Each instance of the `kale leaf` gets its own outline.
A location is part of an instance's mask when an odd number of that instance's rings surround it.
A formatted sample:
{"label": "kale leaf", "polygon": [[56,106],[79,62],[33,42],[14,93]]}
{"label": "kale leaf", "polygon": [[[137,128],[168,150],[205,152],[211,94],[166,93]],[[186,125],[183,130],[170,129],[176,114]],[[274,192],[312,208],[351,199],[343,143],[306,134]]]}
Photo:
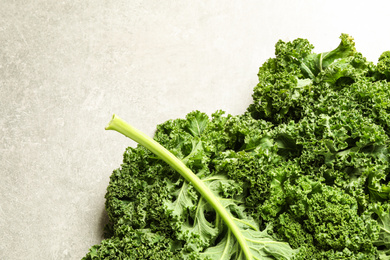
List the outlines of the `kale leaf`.
{"label": "kale leaf", "polygon": [[232,116],[217,110],[211,117],[199,111],[190,112],[185,118],[170,120],[158,125],[153,139],[114,116],[107,129],[115,130],[135,140],[140,145],[126,149],[121,167],[112,173],[106,196],[106,207],[110,220],[106,239],[91,248],[83,260],[98,259],[339,259],[390,259],[390,165],[389,155],[390,131],[390,51],[383,52],[376,65],[356,50],[353,37],[342,33],[339,44],[334,50],[317,54],[308,40],[299,38],[290,42],[277,41],[275,57],[267,60],[259,69],[259,82],[253,89],[253,101],[244,114]]}

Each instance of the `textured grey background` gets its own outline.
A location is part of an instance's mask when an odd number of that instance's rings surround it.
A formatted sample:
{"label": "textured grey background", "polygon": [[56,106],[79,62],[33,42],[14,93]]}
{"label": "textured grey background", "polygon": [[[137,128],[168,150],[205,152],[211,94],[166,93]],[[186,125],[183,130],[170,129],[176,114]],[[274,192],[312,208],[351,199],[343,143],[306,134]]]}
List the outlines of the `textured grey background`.
{"label": "textured grey background", "polygon": [[153,0],[113,1],[97,0],[93,1],[1,0],[0,6],[0,259],[81,259],[91,246],[100,242],[104,224],[108,220],[104,211],[104,195],[112,170],[119,167],[125,147],[134,143],[114,132],[105,132],[104,128],[114,112],[151,136],[156,125],[168,119],[181,117],[195,109],[210,113],[220,108],[232,114],[242,113],[250,102],[258,68],[265,60],[274,55],[274,45],[278,39],[292,40],[298,37],[307,38],[315,45],[318,52],[327,51],[337,46],[341,32],[349,33],[355,38],[357,49],[374,63],[382,52],[390,49],[389,19],[388,12],[390,5],[383,1],[255,1],[161,1]]}

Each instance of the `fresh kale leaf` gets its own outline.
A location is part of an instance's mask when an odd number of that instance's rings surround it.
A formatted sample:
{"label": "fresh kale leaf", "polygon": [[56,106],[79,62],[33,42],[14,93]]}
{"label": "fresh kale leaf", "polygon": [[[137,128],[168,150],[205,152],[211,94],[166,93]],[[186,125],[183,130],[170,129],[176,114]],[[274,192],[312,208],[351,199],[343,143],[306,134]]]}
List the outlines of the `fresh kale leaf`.
{"label": "fresh kale leaf", "polygon": [[150,138],[115,116],[107,128],[115,130],[135,140],[140,145],[126,149],[121,167],[112,173],[106,195],[106,207],[110,221],[107,238],[91,248],[84,260],[99,259],[225,259],[229,260],[274,259],[390,259],[390,162],[389,155],[390,133],[390,51],[384,51],[375,65],[356,50],[353,37],[342,33],[339,44],[334,50],[315,54],[308,40],[299,38],[290,42],[278,41],[275,46],[275,57],[268,59],[258,70],[258,83],[253,90],[253,101],[242,115],[225,115],[223,111],[216,111],[211,117],[199,111],[190,112],[185,118],[170,120],[158,125],[154,137]]}

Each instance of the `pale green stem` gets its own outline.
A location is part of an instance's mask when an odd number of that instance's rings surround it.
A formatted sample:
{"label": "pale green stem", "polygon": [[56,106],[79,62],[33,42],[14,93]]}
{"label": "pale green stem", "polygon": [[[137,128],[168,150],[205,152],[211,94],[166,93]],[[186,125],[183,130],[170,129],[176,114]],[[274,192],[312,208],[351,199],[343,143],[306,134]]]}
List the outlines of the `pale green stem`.
{"label": "pale green stem", "polygon": [[148,149],[168,164],[185,178],[188,182],[192,184],[201,195],[214,209],[223,220],[237,240],[247,260],[252,260],[251,253],[244,237],[235,223],[233,219],[223,206],[218,199],[202,181],[179,159],[157,142],[139,130],[135,128],[114,114],[111,120],[105,129],[108,130],[114,130],[128,137]]}

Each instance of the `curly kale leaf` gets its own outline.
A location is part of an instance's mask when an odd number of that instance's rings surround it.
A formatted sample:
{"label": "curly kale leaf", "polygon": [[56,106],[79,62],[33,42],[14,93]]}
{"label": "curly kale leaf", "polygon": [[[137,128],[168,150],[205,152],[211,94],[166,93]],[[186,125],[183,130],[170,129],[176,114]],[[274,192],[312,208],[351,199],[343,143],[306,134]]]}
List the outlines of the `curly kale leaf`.
{"label": "curly kale leaf", "polygon": [[[321,259],[325,256],[329,259],[335,259],[329,256],[347,259],[358,259],[361,257],[368,259],[375,259],[377,252],[372,242],[376,236],[376,222],[364,218],[358,214],[358,205],[356,199],[346,193],[343,190],[331,187],[322,182],[314,181],[298,172],[292,174],[285,171],[285,174],[290,174],[290,177],[285,176],[279,187],[274,189],[275,194],[270,197],[269,202],[264,204],[263,214],[267,215],[273,212],[268,210],[270,205],[279,205],[279,211],[277,217],[268,218],[275,224],[273,230],[281,239],[286,239],[293,248],[300,248],[299,252],[294,259]],[[278,204],[275,201],[276,196],[280,198]],[[300,170],[296,166],[294,170]]]}
{"label": "curly kale leaf", "polygon": [[248,111],[256,118],[266,119],[276,124],[285,123],[291,120],[297,121],[304,117],[308,109],[315,104],[318,98],[326,97],[328,89],[340,89],[362,79],[375,80],[376,68],[372,62],[368,62],[355,48],[353,38],[346,34],[342,34],[340,38],[341,42],[337,48],[331,51],[318,54],[312,52],[313,46],[304,39],[299,39],[286,43],[280,40],[276,45],[276,57],[268,60],[260,67],[258,75],[259,83],[255,86],[253,94],[253,103],[249,106]]}
{"label": "curly kale leaf", "polygon": [[[122,167],[113,173],[106,197],[106,205],[112,225],[113,235],[100,245],[92,248],[89,256],[107,255],[110,251],[115,257],[144,255],[144,259],[154,259],[155,250],[147,250],[154,242],[161,253],[160,259],[244,259],[290,259],[295,252],[287,243],[274,239],[253,215],[250,206],[262,193],[255,190],[261,177],[256,170],[262,167],[261,162],[253,164],[252,175],[248,174],[246,162],[255,162],[257,158],[268,162],[271,158],[275,164],[280,160],[273,146],[263,140],[269,138],[265,134],[272,125],[263,121],[254,120],[248,114],[234,117],[229,115],[225,117],[221,111],[216,112],[211,119],[205,114],[195,110],[184,119],[170,120],[158,126],[154,141],[115,116],[108,129],[114,129],[129,136],[141,144],[136,148],[128,148],[124,156]],[[229,159],[224,154],[228,151],[242,155],[236,169],[242,168],[242,174],[229,168]],[[153,240],[142,240],[141,245],[135,240],[125,247],[123,243],[140,232]],[[137,246],[145,247],[145,252],[134,253],[133,249]],[[107,250],[108,244],[116,246],[116,250]],[[157,239],[161,233],[164,239],[164,244]],[[172,153],[162,147],[159,142],[169,149]],[[267,168],[263,168],[264,176]],[[254,186],[247,186],[251,182]]]}
{"label": "curly kale leaf", "polygon": [[299,39],[289,42],[284,42],[279,40],[276,45],[275,58],[268,59],[259,69],[258,76],[259,82],[255,88],[252,96],[254,102],[248,109],[254,118],[259,118],[266,119],[275,123],[285,122],[289,120],[296,120],[300,118],[300,112],[305,94],[311,90],[312,79],[304,75],[301,69],[301,60],[311,54],[313,47],[306,39]]}
{"label": "curly kale leaf", "polygon": [[110,236],[99,245],[93,246],[85,259],[254,259],[390,259],[390,159],[389,155],[390,131],[390,51],[383,52],[376,66],[357,51],[352,37],[342,33],[340,45],[328,52],[316,53],[308,40],[299,38],[290,42],[277,41],[275,57],[267,60],[258,70],[259,81],[253,92],[253,102],[241,116],[224,115],[224,111],[218,111],[210,117],[198,111],[191,112],[183,119],[169,120],[157,126],[154,141],[126,123],[116,121],[109,127],[134,138],[141,144],[134,148],[127,148],[121,168],[112,173],[106,196],[106,207],[110,220]]}

